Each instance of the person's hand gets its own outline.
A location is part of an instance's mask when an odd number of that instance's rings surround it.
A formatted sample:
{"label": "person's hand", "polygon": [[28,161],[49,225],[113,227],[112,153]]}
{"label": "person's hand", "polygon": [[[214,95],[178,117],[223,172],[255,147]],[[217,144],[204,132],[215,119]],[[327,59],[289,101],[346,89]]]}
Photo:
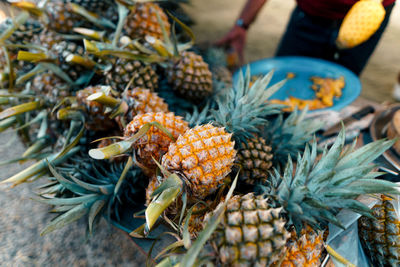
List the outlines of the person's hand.
{"label": "person's hand", "polygon": [[229,46],[233,48],[238,55],[239,56],[240,64],[243,64],[244,60],[244,49],[246,40],[247,32],[245,29],[239,26],[235,25],[223,38],[216,42],[217,47],[218,46]]}

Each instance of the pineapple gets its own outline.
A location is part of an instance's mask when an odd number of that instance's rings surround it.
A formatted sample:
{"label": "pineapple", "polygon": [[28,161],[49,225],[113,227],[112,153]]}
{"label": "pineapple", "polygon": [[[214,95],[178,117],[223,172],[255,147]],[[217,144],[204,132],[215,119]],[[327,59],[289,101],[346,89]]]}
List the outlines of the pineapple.
{"label": "pineapple", "polygon": [[321,266],[320,260],[323,249],[323,231],[314,231],[311,227],[307,226],[301,230],[301,236],[299,237],[294,229],[290,232],[291,236],[287,243],[287,252],[286,256],[280,266],[283,267],[292,267],[299,266],[316,267]]}
{"label": "pineapple", "polygon": [[158,39],[163,40],[163,33],[162,28],[157,17],[157,13],[160,18],[164,26],[167,33],[171,32],[170,31],[170,26],[167,15],[164,12],[156,3],[137,3],[129,9],[131,9],[129,14],[127,17],[124,29],[127,35],[132,39],[143,38],[146,36],[151,36]]}
{"label": "pineapple", "polygon": [[66,4],[61,1],[53,1],[46,4],[45,8],[46,13],[48,17],[46,21],[45,21],[47,29],[61,33],[71,33],[74,27],[78,27],[78,22],[83,19],[78,15],[73,12],[71,7],[68,3]]}
{"label": "pineapple", "polygon": [[108,131],[117,128],[115,121],[109,118],[105,113],[105,107],[97,102],[88,100],[87,97],[95,93],[103,92],[104,88],[103,86],[90,86],[86,88],[77,92],[76,97],[77,103],[79,107],[83,107],[87,116],[85,124],[86,128],[90,130],[97,131]]}
{"label": "pineapple", "polygon": [[205,53],[204,60],[208,63],[213,76],[213,79],[217,81],[225,83],[226,87],[231,87],[232,85],[232,75],[227,66],[226,54],[223,48],[213,47],[207,49]]}
{"label": "pineapple", "polygon": [[82,7],[91,12],[98,13],[100,13],[108,9],[111,4],[112,6],[112,3],[108,0],[63,0],[64,4],[73,3],[78,5]]}
{"label": "pineapple", "polygon": [[339,33],[337,40],[337,43],[340,48],[351,48],[361,44],[369,39],[379,28],[384,19],[386,13],[384,8],[380,0],[360,0],[354,4],[345,17],[340,28]]}
{"label": "pineapple", "polygon": [[242,181],[248,184],[262,183],[267,180],[272,166],[282,169],[286,163],[289,155],[294,158],[303,150],[305,146],[313,137],[317,131],[321,129],[324,123],[311,119],[306,119],[305,117],[307,110],[299,112],[295,109],[285,120],[282,115],[270,120],[268,126],[264,128],[260,136],[246,140],[238,151],[237,163],[242,167],[242,171],[240,177]]}
{"label": "pineapple", "polygon": [[82,155],[77,155],[67,163],[63,164],[59,169],[60,173],[50,166],[50,169],[54,177],[48,178],[50,182],[42,186],[39,195],[44,197],[38,200],[46,204],[57,206],[52,210],[61,214],[48,224],[42,232],[41,235],[47,234],[83,217],[87,214],[89,231],[91,234],[94,224],[104,215],[110,219],[112,217],[115,221],[120,221],[120,213],[123,209],[122,204],[133,206],[141,204],[135,200],[144,198],[143,192],[145,184],[145,179],[143,179],[143,175],[139,169],[134,168],[127,172],[122,180],[124,165],[116,163],[103,163],[89,159]]}
{"label": "pineapple", "polygon": [[[218,265],[227,266],[269,266],[278,261],[282,256],[286,249],[285,245],[290,236],[289,232],[285,229],[285,222],[280,215],[282,208],[271,208],[265,198],[250,193],[243,196],[235,196],[230,199],[225,209],[223,218],[211,238],[211,245],[216,254]],[[212,213],[206,215],[205,222],[209,220]]]}
{"label": "pineapple", "polygon": [[168,106],[163,99],[159,97],[156,93],[152,92],[148,89],[141,88],[139,87],[133,88],[135,89],[125,91],[123,94],[123,99],[127,104],[129,108],[128,114],[124,115],[127,121],[132,121],[135,116],[139,114],[143,114],[152,112],[156,113],[159,112],[163,112],[168,113]]}
{"label": "pineapple", "polygon": [[145,64],[140,61],[134,60],[121,59],[117,59],[111,68],[105,73],[106,79],[106,84],[112,86],[113,89],[118,91],[123,92],[130,81],[131,81],[131,87],[140,87],[148,89],[154,92],[158,87],[158,76],[151,66]]}
{"label": "pineapple", "polygon": [[[265,90],[271,77],[271,73],[250,87],[241,77],[237,85],[244,86],[235,90],[226,90],[217,100],[218,110],[212,110],[210,116],[200,116],[196,119],[189,119],[195,124],[204,124],[195,127],[178,138],[176,142],[172,144],[162,160],[162,166],[166,172],[178,173],[178,178],[172,174],[176,188],[178,188],[177,195],[182,189],[182,185],[186,185],[182,190],[188,189],[188,200],[203,199],[214,192],[222,184],[225,177],[231,170],[236,156],[235,143],[231,141],[231,136],[237,143],[251,137],[253,133],[259,132],[259,127],[267,122],[265,116],[279,112],[276,106],[265,103],[274,90],[279,89],[279,84],[269,90]],[[153,211],[154,206],[149,205],[147,212],[152,215],[148,222],[148,228],[154,222]],[[208,121],[214,122],[218,127],[203,123]],[[169,195],[166,202],[171,201],[176,196]],[[160,211],[156,206],[154,214],[158,216]],[[156,196],[153,201],[158,201]],[[166,175],[167,181],[170,177]],[[251,98],[253,101],[246,100]]]}
{"label": "pineapple", "polygon": [[230,173],[236,153],[234,149],[234,142],[231,141],[231,135],[222,128],[215,127],[210,124],[197,126],[189,130],[178,138],[175,143],[173,143],[169,146],[168,151],[162,158],[162,166],[169,171],[178,171],[183,175],[183,179],[187,184],[191,197],[202,199],[214,192],[223,183],[223,179]]}
{"label": "pineapple", "polygon": [[364,216],[359,219],[359,235],[363,245],[373,262],[374,266],[396,266],[400,265],[400,219],[395,207],[398,201],[382,194],[380,198],[380,203],[377,204],[372,208],[374,219],[368,218]]}
{"label": "pineapple", "polygon": [[180,53],[178,60],[167,70],[168,80],[177,94],[189,100],[196,102],[204,99],[211,95],[213,90],[212,83],[212,75],[208,67],[208,64],[204,62],[201,56],[196,54],[193,52],[184,51]]}
{"label": "pineapple", "polygon": [[49,50],[56,44],[62,41],[63,41],[63,36],[58,33],[54,31],[47,29],[45,29],[38,34],[34,36],[32,42],[35,44],[37,44]]}
{"label": "pineapple", "polygon": [[87,71],[87,68],[81,65],[71,63],[66,60],[68,56],[73,54],[75,55],[84,56],[85,52],[84,47],[78,43],[70,41],[61,41],[53,46],[50,53],[54,53],[57,60],[58,65],[61,69],[63,71],[75,82],[81,75]]}
{"label": "pineapple", "polygon": [[69,90],[69,86],[62,80],[51,72],[46,72],[36,76],[33,80],[31,86],[32,91],[39,96],[43,96],[47,102],[48,101],[51,106],[56,104],[61,101],[64,97],[70,96],[71,92]]}
{"label": "pineapple", "polygon": [[[173,140],[163,131],[152,125],[149,130],[133,144],[137,161],[146,168],[154,170],[155,166],[154,159],[159,160],[162,155],[166,153],[170,144]],[[182,118],[171,113],[158,112],[156,113],[150,113],[140,114],[134,117],[134,118],[126,127],[124,131],[124,138],[128,139],[134,136],[145,124],[156,122],[163,126],[172,136],[175,139],[186,132],[188,128],[188,124]]]}
{"label": "pineapple", "polygon": [[[340,225],[336,215],[340,209],[348,209],[364,215],[370,214],[371,210],[356,200],[359,195],[380,192],[397,193],[396,184],[387,181],[374,179],[381,174],[373,171],[375,166],[370,163],[374,160],[394,143],[390,141],[378,140],[354,151],[354,147],[344,148],[345,135],[343,130],[332,147],[324,150],[321,159],[317,161],[317,143],[313,142],[311,151],[307,145],[302,156],[297,159],[296,170],[293,169],[293,164],[290,159],[282,175],[277,170],[271,177],[270,182],[261,187],[264,191],[263,196],[256,197],[252,194],[237,196],[228,201],[224,209],[224,217],[215,232],[213,237],[209,240],[217,256],[223,266],[267,266],[278,261],[282,261],[288,266],[297,266],[304,260],[313,266],[318,266],[318,256],[323,246],[321,233],[311,231],[309,226],[315,229],[326,229],[329,223]],[[298,236],[303,235],[297,241],[290,240],[287,230],[293,226]]]}
{"label": "pineapple", "polygon": [[256,182],[265,182],[268,177],[268,172],[272,165],[272,161],[273,155],[271,151],[272,147],[267,145],[265,139],[261,137],[256,137],[248,140],[242,143],[242,147],[238,150],[237,159],[237,163],[242,167],[241,172],[240,179],[250,184],[254,184]]}

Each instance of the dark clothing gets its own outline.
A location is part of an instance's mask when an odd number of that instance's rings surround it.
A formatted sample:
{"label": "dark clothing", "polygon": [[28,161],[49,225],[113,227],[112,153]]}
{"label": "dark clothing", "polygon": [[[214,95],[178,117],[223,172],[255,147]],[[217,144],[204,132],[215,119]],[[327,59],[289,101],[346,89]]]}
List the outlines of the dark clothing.
{"label": "dark clothing", "polygon": [[[367,41],[360,45],[350,49],[339,50],[335,44],[342,20],[335,20],[318,17],[308,14],[298,6],[295,9],[292,14],[285,33],[282,38],[275,56],[304,56],[320,58],[334,62],[343,65],[359,76],[379,41],[388,23],[389,19],[394,3],[385,7],[386,11],[385,18],[377,32]],[[316,2],[322,2],[319,0],[312,0]]]}
{"label": "dark clothing", "polygon": [[[310,15],[315,16],[332,19],[343,19],[349,10],[355,3],[360,0],[297,0],[298,6],[305,12]],[[393,4],[396,0],[384,0],[383,3],[385,7]]]}

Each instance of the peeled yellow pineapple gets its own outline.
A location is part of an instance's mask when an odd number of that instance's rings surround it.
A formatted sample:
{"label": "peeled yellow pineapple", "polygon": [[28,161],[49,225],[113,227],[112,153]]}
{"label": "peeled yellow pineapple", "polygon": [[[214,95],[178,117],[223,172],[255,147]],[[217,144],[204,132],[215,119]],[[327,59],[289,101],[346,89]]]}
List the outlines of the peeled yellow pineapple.
{"label": "peeled yellow pineapple", "polygon": [[339,31],[337,42],[338,47],[343,48],[351,48],[361,44],[369,39],[379,28],[385,16],[385,10],[380,0],[361,0],[353,5],[345,17]]}

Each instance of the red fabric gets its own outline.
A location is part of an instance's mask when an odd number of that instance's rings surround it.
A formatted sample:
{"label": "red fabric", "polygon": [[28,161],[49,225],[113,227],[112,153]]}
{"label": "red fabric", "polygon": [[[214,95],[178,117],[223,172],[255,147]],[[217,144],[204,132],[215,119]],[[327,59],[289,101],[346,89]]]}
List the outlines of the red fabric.
{"label": "red fabric", "polygon": [[[316,16],[331,19],[343,19],[348,11],[358,0],[297,0],[298,5],[303,11],[312,16]],[[382,5],[386,6],[395,2],[395,0],[384,0]]]}

